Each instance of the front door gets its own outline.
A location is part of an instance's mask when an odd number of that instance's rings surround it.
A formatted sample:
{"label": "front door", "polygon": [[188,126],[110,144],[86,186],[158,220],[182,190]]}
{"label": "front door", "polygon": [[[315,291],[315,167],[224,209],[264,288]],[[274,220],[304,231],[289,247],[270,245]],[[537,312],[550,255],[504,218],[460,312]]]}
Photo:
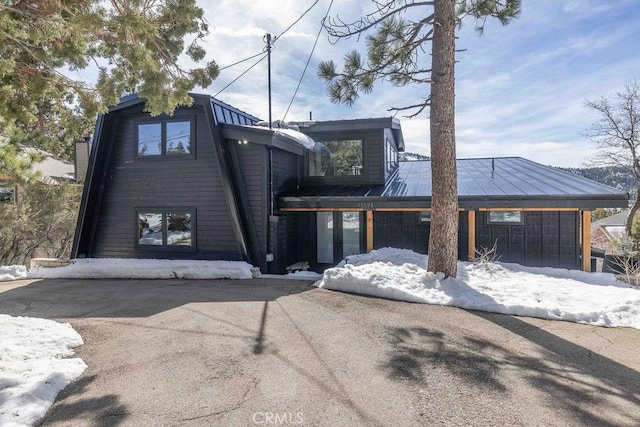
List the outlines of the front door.
{"label": "front door", "polygon": [[321,267],[325,268],[336,264],[348,256],[362,253],[363,240],[362,229],[362,225],[363,217],[362,212],[354,211],[348,212],[316,212],[316,264]]}

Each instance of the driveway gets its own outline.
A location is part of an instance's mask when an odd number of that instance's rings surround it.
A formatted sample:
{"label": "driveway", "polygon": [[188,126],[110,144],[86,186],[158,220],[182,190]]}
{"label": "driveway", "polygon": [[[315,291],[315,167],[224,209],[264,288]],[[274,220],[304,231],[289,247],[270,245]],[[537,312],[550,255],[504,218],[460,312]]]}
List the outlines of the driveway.
{"label": "driveway", "polygon": [[315,289],[307,282],[278,279],[256,279],[239,281],[137,280],[52,280],[0,283],[0,313],[49,318],[71,323],[86,341],[76,352],[89,366],[82,376],[63,390],[42,423],[47,426],[219,426],[289,425],[364,426],[459,425],[631,426],[640,424],[640,330],[612,329],[385,300]]}

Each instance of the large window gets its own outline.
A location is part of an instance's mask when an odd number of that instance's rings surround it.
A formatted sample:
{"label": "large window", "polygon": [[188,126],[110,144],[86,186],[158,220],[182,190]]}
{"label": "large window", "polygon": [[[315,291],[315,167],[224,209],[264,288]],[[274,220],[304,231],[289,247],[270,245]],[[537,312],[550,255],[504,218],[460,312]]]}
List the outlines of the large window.
{"label": "large window", "polygon": [[192,121],[162,121],[164,122],[144,123],[139,123],[137,127],[137,155],[140,157],[153,156],[168,156],[192,154]]}
{"label": "large window", "polygon": [[359,139],[337,140],[317,142],[315,146],[309,153],[309,176],[358,176],[363,174],[363,141]]}
{"label": "large window", "polygon": [[194,246],[193,241],[193,212],[181,209],[170,210],[152,209],[146,209],[137,211],[138,230],[137,243],[138,246],[153,247],[182,247],[191,248]]}

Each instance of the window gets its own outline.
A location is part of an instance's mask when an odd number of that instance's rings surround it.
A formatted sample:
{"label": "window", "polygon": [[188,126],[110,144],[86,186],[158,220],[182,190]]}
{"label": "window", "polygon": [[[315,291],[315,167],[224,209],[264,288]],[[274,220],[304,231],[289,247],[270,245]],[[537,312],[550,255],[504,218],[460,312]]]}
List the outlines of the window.
{"label": "window", "polygon": [[148,209],[137,213],[138,228],[137,245],[148,247],[169,247],[173,248],[182,247],[193,248],[193,216],[192,212],[180,209],[170,210],[162,210]]}
{"label": "window", "polygon": [[523,217],[521,211],[490,211],[488,217],[488,223],[494,225],[523,225]]}
{"label": "window", "polygon": [[334,258],[333,249],[334,242],[333,229],[333,212],[317,212],[317,263],[332,263]]}
{"label": "window", "polygon": [[337,140],[320,142],[316,142],[315,146],[309,153],[309,176],[359,176],[363,174],[363,141],[360,139],[350,139],[348,140]]}
{"label": "window", "polygon": [[137,153],[138,157],[156,156],[172,156],[177,155],[192,154],[192,121],[163,121],[165,122],[147,123],[139,123],[137,127]]}
{"label": "window", "polygon": [[420,211],[419,219],[419,223],[422,224],[427,224],[431,222],[431,211]]}
{"label": "window", "polygon": [[0,203],[5,202],[9,202],[13,200],[13,190],[8,188],[0,188]]}
{"label": "window", "polygon": [[387,137],[385,140],[385,159],[386,169],[388,172],[392,172],[398,164],[398,155],[390,140]]}

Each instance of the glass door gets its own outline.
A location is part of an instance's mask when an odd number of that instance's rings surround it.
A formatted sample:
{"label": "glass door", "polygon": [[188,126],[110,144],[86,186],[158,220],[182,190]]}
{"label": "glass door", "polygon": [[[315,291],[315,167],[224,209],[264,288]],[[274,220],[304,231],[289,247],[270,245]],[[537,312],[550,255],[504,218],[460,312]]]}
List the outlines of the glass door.
{"label": "glass door", "polygon": [[316,212],[316,260],[317,264],[333,265],[339,262],[347,256],[361,253],[362,243],[362,213],[356,211],[352,212]]}

